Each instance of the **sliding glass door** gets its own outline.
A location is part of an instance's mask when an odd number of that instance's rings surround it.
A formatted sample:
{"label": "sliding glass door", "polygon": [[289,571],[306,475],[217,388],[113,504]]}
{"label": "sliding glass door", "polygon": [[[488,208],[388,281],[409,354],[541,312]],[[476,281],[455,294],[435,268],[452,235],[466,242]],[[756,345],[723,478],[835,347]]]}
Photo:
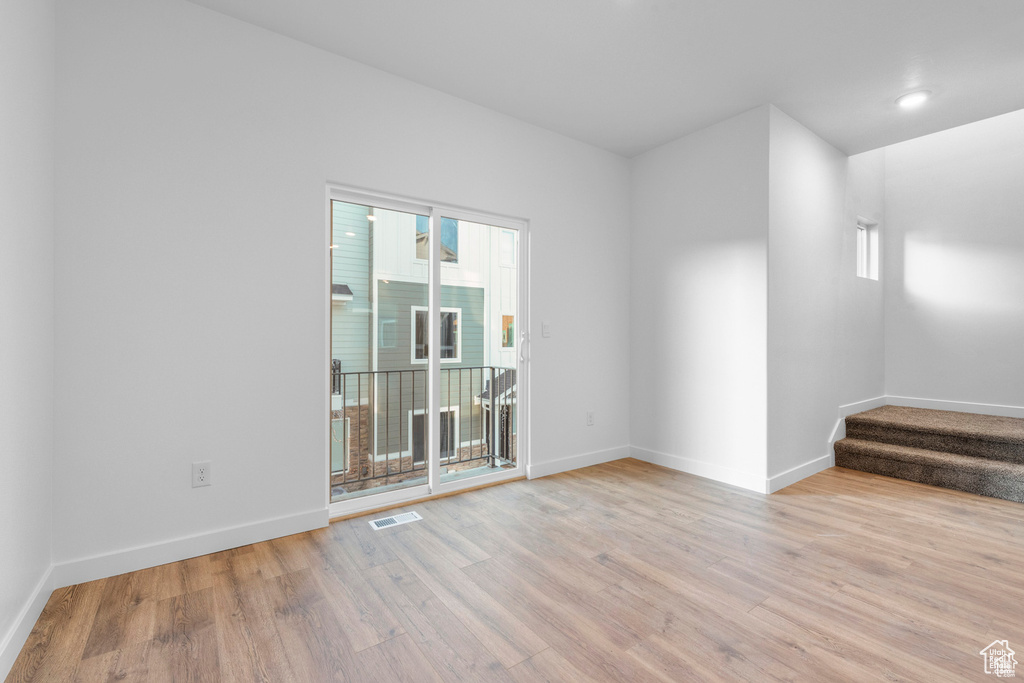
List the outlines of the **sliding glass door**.
{"label": "sliding glass door", "polygon": [[428,221],[427,215],[338,200],[330,200],[331,230],[331,378],[330,455],[331,501],[346,500],[428,484],[425,437],[422,431],[411,433],[407,428],[409,416],[426,414],[428,368],[409,362],[415,354],[413,324],[408,311],[427,310],[426,267],[416,267],[413,244],[405,245],[404,255],[400,237],[413,235],[417,225]]}
{"label": "sliding glass door", "polygon": [[332,514],[344,514],[519,475],[525,471],[520,456],[524,422],[522,410],[525,354],[522,326],[524,227],[520,222],[485,218],[474,214],[333,190],[329,197],[331,294],[330,313],[330,495]]}
{"label": "sliding glass door", "polygon": [[441,248],[440,409],[454,416],[453,448],[441,453],[440,481],[444,484],[517,468],[518,358],[519,341],[516,336],[518,313],[518,231],[470,220],[462,220],[442,214],[440,225]]}

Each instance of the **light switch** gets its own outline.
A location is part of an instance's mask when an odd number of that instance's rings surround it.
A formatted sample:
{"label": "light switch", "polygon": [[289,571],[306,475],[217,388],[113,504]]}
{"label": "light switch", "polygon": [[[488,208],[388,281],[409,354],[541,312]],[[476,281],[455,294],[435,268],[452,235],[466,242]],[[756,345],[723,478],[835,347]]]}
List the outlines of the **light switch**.
{"label": "light switch", "polygon": [[550,323],[546,321],[542,321],[542,337],[546,338],[551,336],[551,332]]}

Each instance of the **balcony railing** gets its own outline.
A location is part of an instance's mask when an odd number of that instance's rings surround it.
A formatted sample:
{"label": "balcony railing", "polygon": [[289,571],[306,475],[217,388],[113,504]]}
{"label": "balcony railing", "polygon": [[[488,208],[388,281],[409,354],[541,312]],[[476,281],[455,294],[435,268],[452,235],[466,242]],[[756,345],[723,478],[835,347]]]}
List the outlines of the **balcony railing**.
{"label": "balcony railing", "polygon": [[[427,370],[416,369],[341,373],[340,363],[332,363],[331,480],[333,493],[337,496],[427,478],[426,420]],[[516,370],[492,366],[442,368],[440,377],[441,409],[441,465],[445,475],[457,476],[459,472],[484,467],[492,469],[514,467],[517,461],[516,424]]]}

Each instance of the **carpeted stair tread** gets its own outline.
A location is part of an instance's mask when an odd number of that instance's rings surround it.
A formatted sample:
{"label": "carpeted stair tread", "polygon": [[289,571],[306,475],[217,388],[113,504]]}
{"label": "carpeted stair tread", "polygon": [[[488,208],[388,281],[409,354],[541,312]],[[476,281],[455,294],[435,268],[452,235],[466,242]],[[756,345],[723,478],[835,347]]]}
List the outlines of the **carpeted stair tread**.
{"label": "carpeted stair tread", "polygon": [[1024,419],[950,411],[887,405],[846,417],[847,426],[859,423],[904,430],[926,432],[983,440],[1024,445]]}
{"label": "carpeted stair tread", "polygon": [[836,442],[837,450],[854,450],[862,454],[886,458],[896,461],[918,464],[926,464],[933,467],[981,472],[1002,472],[1009,475],[1024,474],[1024,464],[1012,463],[925,449],[850,438],[845,438]]}
{"label": "carpeted stair tread", "polygon": [[1024,464],[1024,419],[894,406],[885,406],[846,417],[846,436],[855,439],[875,441],[910,447]]}
{"label": "carpeted stair tread", "polygon": [[835,443],[835,465],[842,467],[912,481],[1020,502],[1024,502],[1024,464],[956,454],[852,438],[845,438]]}

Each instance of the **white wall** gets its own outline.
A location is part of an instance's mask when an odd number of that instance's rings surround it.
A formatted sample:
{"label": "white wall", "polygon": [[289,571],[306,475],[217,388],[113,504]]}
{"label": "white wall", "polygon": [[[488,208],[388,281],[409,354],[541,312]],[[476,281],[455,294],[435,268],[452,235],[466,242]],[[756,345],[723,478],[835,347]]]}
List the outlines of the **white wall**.
{"label": "white wall", "polygon": [[663,146],[633,160],[632,338],[632,441],[634,456],[759,491],[774,491],[831,465],[830,441],[841,405],[884,394],[884,321],[881,283],[856,278],[856,216],[883,222],[884,156],[880,151],[850,159],[774,106],[766,106]]}
{"label": "white wall", "polygon": [[842,257],[838,272],[839,284],[839,304],[837,322],[836,357],[838,401],[842,406],[880,397],[885,394],[884,274],[877,281],[856,276],[857,246],[856,227],[858,216],[878,223],[877,230],[883,243],[890,237],[884,213],[885,187],[885,150],[875,150],[850,157],[847,161],[847,182],[844,214],[842,221]]}
{"label": "white wall", "polygon": [[53,425],[53,219],[54,3],[41,0],[6,0],[0,4],[0,679],[6,675],[50,591],[43,580],[49,571],[51,556]]}
{"label": "white wall", "polygon": [[762,107],[650,151],[634,160],[632,179],[631,330],[632,409],[631,442],[635,456],[759,491],[764,486],[766,423],[766,300],[769,107]]}
{"label": "white wall", "polygon": [[[58,10],[57,333],[58,418],[56,435],[57,561],[65,562],[277,518],[325,510],[326,232],[325,183],[331,181],[530,219],[532,239],[533,459],[539,465],[629,444],[628,163],[607,153],[178,0],[66,0]],[[190,462],[211,459],[213,487],[190,489]],[[204,552],[204,545],[181,542],[176,552]],[[595,427],[584,426],[585,407],[598,414]],[[541,339],[539,321],[551,321],[552,337]]]}
{"label": "white wall", "polygon": [[885,240],[886,312],[886,380],[889,395],[1024,407],[1024,260],[1024,110],[886,147],[885,212],[889,237]]}
{"label": "white wall", "polygon": [[776,108],[771,106],[768,253],[768,475],[771,479],[801,466],[822,469],[828,466],[830,437],[835,424],[838,404],[836,336],[839,296],[839,273],[843,250],[842,227],[846,181],[846,156]]}

